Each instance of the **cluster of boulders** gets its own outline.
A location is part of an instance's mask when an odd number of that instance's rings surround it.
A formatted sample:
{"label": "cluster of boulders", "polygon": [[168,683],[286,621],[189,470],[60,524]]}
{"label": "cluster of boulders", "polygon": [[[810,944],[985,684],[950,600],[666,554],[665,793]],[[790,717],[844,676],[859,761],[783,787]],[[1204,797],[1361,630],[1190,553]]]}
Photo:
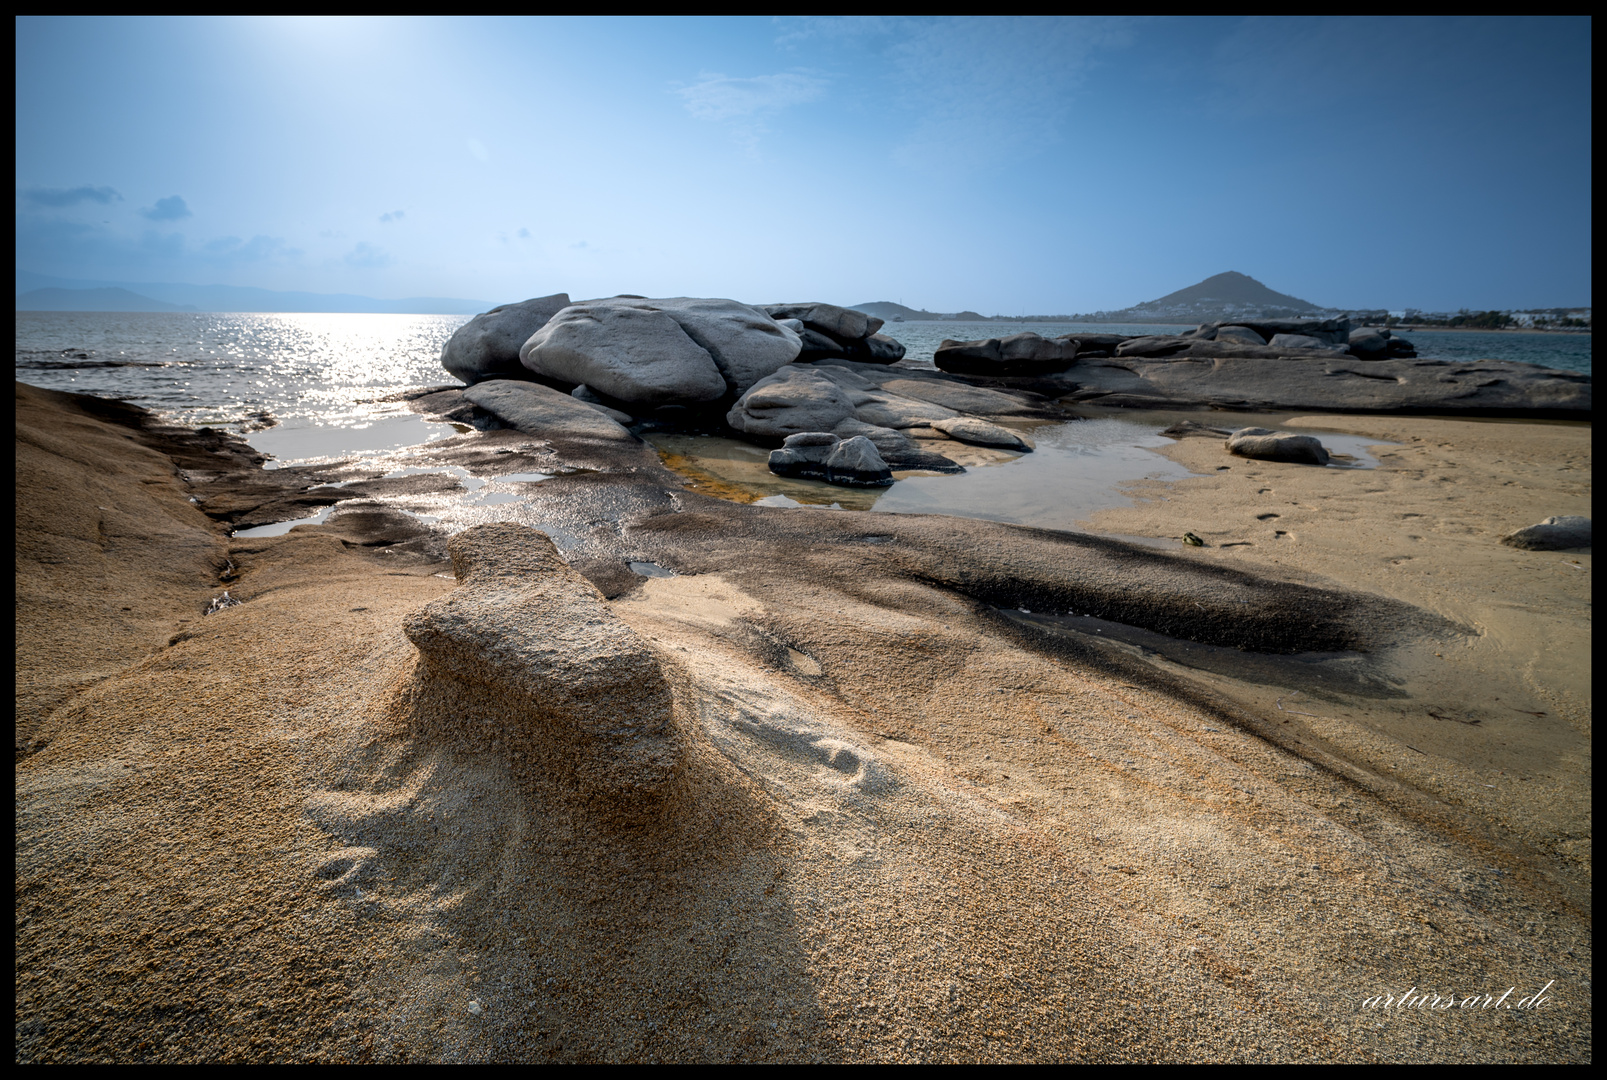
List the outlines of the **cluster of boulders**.
{"label": "cluster of boulders", "polygon": [[1252,323],[1207,323],[1180,334],[1128,335],[1071,333],[1048,340],[1033,332],[972,341],[945,340],[936,351],[933,362],[942,370],[963,375],[1007,377],[1040,376],[1066,371],[1075,361],[1113,357],[1153,359],[1179,357],[1293,359],[1329,358],[1342,354],[1368,360],[1416,357],[1412,344],[1382,328],[1352,329],[1347,318],[1327,320],[1268,320]]}
{"label": "cluster of boulders", "polygon": [[961,387],[931,389],[931,382],[888,367],[904,356],[903,345],[879,332],[884,322],[862,312],[820,302],[753,307],[727,299],[619,297],[576,302],[559,293],[493,309],[469,321],[443,346],[442,366],[469,386],[462,394],[469,403],[522,430],[562,429],[573,436],[596,440],[632,438],[623,426],[644,418],[664,422],[673,416],[722,417],[732,430],[759,443],[782,444],[771,457],[775,473],[858,486],[892,483],[892,470],[964,471],[953,459],[923,447],[906,432],[1019,451],[1031,450],[1029,440],[975,415],[1020,415],[1022,401],[995,392]]}
{"label": "cluster of boulders", "polygon": [[833,358],[872,363],[893,363],[905,357],[905,348],[899,341],[878,332],[885,321],[857,310],[822,303],[765,305],[763,311],[798,333],[803,345],[798,359],[804,362]]}

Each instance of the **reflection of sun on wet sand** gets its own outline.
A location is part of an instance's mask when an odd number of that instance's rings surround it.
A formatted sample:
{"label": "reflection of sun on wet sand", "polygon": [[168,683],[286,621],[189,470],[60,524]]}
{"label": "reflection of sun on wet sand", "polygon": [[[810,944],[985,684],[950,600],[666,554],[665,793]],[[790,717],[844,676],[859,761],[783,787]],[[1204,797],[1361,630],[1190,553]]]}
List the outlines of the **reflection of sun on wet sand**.
{"label": "reflection of sun on wet sand", "polygon": [[[439,440],[408,459],[265,474],[217,438],[154,430],[136,414],[18,388],[17,1008],[20,1058],[198,1060],[1587,1060],[1590,1054],[1587,686],[1561,678],[1580,607],[1547,574],[1587,578],[1588,557],[1507,552],[1484,537],[1510,497],[1518,525],[1577,509],[1588,488],[1588,438],[1570,427],[1357,420],[1395,443],[1379,470],[1307,470],[1228,458],[1205,439],[1167,450],[1207,475],[1145,492],[1158,500],[1099,516],[1113,531],[1162,537],[1193,530],[1212,546],[1161,551],[992,521],[740,505],[686,488],[649,447],[490,431]],[[591,616],[656,664],[670,690],[682,764],[653,819],[620,818],[572,732],[544,728],[543,712],[433,683],[403,625],[426,606],[497,581],[456,581],[440,536],[384,500],[462,527],[513,520],[562,539],[566,593],[595,614],[551,630],[548,664],[609,665],[583,626]],[[311,484],[350,481],[355,498],[318,526],[232,541],[199,507],[244,523],[263,505],[297,506]],[[1190,667],[1146,646],[1034,620],[1045,614],[1105,621],[1265,660],[1266,667]],[[1391,992],[1528,995],[1553,980],[1548,1004],[1534,1011],[1381,1012],[1364,1001]],[[484,509],[457,501],[449,475],[386,477],[403,466],[549,475],[523,501]],[[1458,674],[1484,667],[1523,711],[1509,727],[1466,691],[1466,675],[1435,677],[1423,650]],[[541,622],[511,587],[495,622],[514,636]],[[1296,693],[1234,674],[1269,678],[1312,655]],[[1500,458],[1513,487],[1473,477],[1476,452]],[[1326,695],[1316,677],[1347,663],[1362,673]],[[1396,537],[1396,509],[1427,520]],[[225,587],[241,604],[201,615]]]}

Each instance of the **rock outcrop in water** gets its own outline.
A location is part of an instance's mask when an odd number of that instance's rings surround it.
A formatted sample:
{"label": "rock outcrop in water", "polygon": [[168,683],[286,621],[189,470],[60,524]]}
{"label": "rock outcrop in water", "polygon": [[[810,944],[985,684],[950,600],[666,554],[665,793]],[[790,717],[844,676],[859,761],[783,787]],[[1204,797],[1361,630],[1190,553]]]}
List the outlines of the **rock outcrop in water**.
{"label": "rock outcrop in water", "polygon": [[568,294],[561,293],[501,306],[476,316],[457,330],[442,348],[441,365],[456,378],[470,385],[491,379],[525,379],[529,377],[520,360],[520,350],[527,340],[570,302]]}
{"label": "rock outcrop in water", "polygon": [[459,588],[406,618],[403,629],[423,657],[428,678],[455,681],[466,694],[498,703],[504,720],[497,739],[535,759],[563,758],[570,762],[579,780],[628,814],[648,813],[660,801],[680,765],[681,751],[673,723],[671,691],[656,657],[641,639],[613,613],[596,587],[566,562],[545,534],[513,522],[476,526],[453,537],[448,546]]}

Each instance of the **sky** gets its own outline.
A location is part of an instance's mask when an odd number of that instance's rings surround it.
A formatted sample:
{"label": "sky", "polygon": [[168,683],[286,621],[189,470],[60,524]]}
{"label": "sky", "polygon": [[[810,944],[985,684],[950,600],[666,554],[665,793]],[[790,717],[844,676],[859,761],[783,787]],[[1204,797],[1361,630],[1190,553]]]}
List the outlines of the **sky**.
{"label": "sky", "polygon": [[16,269],[71,279],[239,285],[383,297],[436,296],[503,302],[552,293],[722,296],[751,302],[891,300],[936,311],[1042,314],[1122,309],[1231,269],[1318,305],[1355,308],[1503,309],[1591,304],[1590,18],[1090,19],[696,19],[26,18],[16,19]]}

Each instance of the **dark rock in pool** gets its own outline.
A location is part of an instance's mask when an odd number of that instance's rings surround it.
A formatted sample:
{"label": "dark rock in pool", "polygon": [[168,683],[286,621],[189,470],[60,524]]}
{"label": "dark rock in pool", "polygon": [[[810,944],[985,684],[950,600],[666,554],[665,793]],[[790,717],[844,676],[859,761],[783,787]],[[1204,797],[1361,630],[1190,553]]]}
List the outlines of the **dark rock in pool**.
{"label": "dark rock in pool", "polygon": [[1318,465],[1328,465],[1330,455],[1315,437],[1254,427],[1234,431],[1226,441],[1225,445],[1230,454],[1270,461]]}
{"label": "dark rock in pool", "polygon": [[1591,547],[1591,518],[1579,516],[1552,516],[1535,525],[1520,529],[1502,538],[1501,543],[1524,550],[1562,550]]}
{"label": "dark rock in pool", "polygon": [[568,295],[561,293],[513,304],[503,305],[476,316],[457,330],[442,348],[441,363],[448,372],[461,381],[471,385],[487,379],[506,378],[528,379],[531,375],[520,362],[520,349],[531,336],[571,302]]}
{"label": "dark rock in pool", "polygon": [[782,448],[771,452],[768,463],[771,471],[779,475],[797,478],[818,479],[844,486],[887,486],[894,482],[890,469],[871,441],[863,435],[842,439],[830,432],[809,432],[788,436]]}

